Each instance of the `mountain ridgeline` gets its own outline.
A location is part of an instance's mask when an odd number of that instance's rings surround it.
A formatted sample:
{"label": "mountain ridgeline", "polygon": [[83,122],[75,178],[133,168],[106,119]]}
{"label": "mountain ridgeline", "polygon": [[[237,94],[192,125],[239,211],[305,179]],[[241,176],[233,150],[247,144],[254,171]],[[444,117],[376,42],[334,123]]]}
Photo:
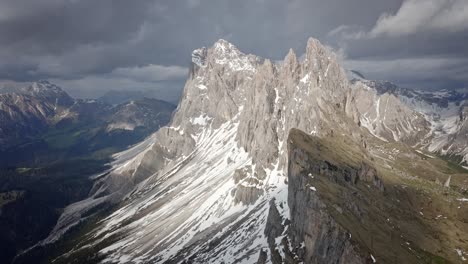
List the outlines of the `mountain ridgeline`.
{"label": "mountain ridgeline", "polygon": [[33,83],[0,88],[0,245],[0,259],[2,263],[10,263],[14,256],[23,250],[27,249],[46,237],[55,225],[64,208],[72,203],[86,198],[93,185],[92,175],[101,173],[107,169],[114,153],[121,151],[138,142],[169,122],[172,112],[176,108],[172,104],[155,99],[143,98],[116,105],[112,105],[94,100],[75,100],[59,87],[46,81],[40,81]]}
{"label": "mountain ridgeline", "polygon": [[[37,256],[55,263],[93,262],[108,263],[414,263],[458,263],[467,257],[468,240],[467,173],[465,167],[467,159],[466,116],[467,110],[465,97],[448,92],[428,93],[400,89],[388,83],[368,81],[362,78],[350,81],[333,53],[314,39],[309,39],[304,56],[298,57],[292,50],[278,63],[252,55],[245,54],[229,42],[221,39],[211,47],[193,51],[190,73],[179,104],[169,124],[132,148],[116,155],[108,173],[96,177],[88,198],[66,207],[50,235],[34,248],[16,258],[16,263],[24,263]],[[445,188],[440,182],[447,180],[451,181]]]}
{"label": "mountain ridgeline", "polygon": [[128,101],[121,99],[123,103],[114,105],[98,100],[73,99],[59,87],[46,81],[41,81],[8,89],[0,89],[0,119],[2,123],[0,130],[0,166],[33,165],[47,164],[59,159],[95,154],[101,157],[113,152],[120,151],[132,144],[136,143],[169,122],[174,106],[169,103],[155,99],[145,98]]}

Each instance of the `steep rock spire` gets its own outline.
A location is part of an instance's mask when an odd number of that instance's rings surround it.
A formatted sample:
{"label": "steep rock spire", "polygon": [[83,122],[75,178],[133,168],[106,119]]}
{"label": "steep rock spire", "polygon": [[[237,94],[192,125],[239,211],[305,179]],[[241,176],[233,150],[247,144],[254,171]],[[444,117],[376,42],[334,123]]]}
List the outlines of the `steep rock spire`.
{"label": "steep rock spire", "polygon": [[289,51],[284,60],[283,65],[289,72],[293,73],[297,70],[298,66],[298,63],[296,55],[293,49],[289,49]]}

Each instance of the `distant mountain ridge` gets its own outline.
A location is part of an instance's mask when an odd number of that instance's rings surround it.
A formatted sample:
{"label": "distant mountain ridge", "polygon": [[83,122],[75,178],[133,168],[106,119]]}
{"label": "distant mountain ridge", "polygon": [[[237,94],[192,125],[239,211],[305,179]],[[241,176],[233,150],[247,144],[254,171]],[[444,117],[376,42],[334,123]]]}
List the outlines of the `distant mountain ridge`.
{"label": "distant mountain ridge", "polygon": [[375,135],[388,141],[403,141],[420,148],[443,155],[455,156],[457,160],[466,166],[468,165],[468,94],[461,93],[452,90],[424,91],[402,88],[390,82],[372,81],[363,79],[359,80],[354,79],[352,83],[357,87],[353,91],[353,96],[361,98],[357,103],[361,124]]}
{"label": "distant mountain ridge", "polygon": [[19,84],[3,86],[4,87],[0,86],[0,94],[19,94],[24,95],[31,96],[37,99],[40,99],[61,105],[65,106],[69,105],[73,103],[74,99],[69,96],[63,89],[56,85],[51,83],[46,80],[41,80],[39,81],[30,83],[25,85]]}
{"label": "distant mountain ridge", "polygon": [[5,149],[34,138],[53,127],[62,128],[70,124],[88,122],[88,124],[100,124],[105,127],[109,126],[120,129],[114,124],[118,121],[127,123],[133,129],[143,127],[149,131],[153,131],[169,120],[170,114],[175,107],[171,104],[160,100],[140,98],[135,101],[115,105],[111,105],[97,100],[81,99],[74,99],[58,86],[46,81],[38,81],[25,86],[19,86],[0,89],[0,119],[2,123],[0,130],[0,142],[2,142],[0,149]]}
{"label": "distant mountain ridge", "polygon": [[112,160],[112,155],[142,140],[169,122],[175,106],[171,104],[157,99],[141,98],[115,105],[108,104],[97,100],[75,99],[70,96],[58,86],[45,81],[41,81],[23,85],[12,83],[0,87],[0,248],[0,262],[9,263],[18,252],[31,246],[44,238],[51,231],[64,207],[86,197],[92,186],[91,175],[104,172]]}

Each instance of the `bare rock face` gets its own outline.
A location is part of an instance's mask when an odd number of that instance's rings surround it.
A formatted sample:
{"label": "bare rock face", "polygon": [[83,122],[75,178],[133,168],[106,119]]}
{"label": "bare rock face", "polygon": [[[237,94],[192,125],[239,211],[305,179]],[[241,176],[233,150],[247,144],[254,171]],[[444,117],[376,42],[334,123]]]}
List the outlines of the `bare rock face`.
{"label": "bare rock face", "polygon": [[254,77],[253,88],[247,91],[246,100],[246,109],[242,112],[238,135],[239,142],[245,149],[251,153],[255,162],[265,167],[271,166],[279,157],[279,167],[285,166],[286,162],[286,154],[285,156],[287,134],[291,128],[297,128],[317,135],[326,134],[330,130],[322,131],[335,125],[339,126],[344,124],[330,124],[344,115],[348,86],[345,75],[333,54],[321,45],[316,40],[310,39],[308,43],[304,60],[300,62],[291,49],[281,64],[272,64],[268,59],[259,67]]}
{"label": "bare rock face", "polygon": [[373,186],[383,192],[385,190],[383,182],[377,175],[377,171],[372,167],[365,163],[363,163],[360,168],[358,172],[359,179],[362,181],[373,184]]}
{"label": "bare rock face", "polygon": [[[284,236],[285,226],[285,221],[279,212],[277,208],[274,199],[270,203],[267,221],[265,228],[264,233],[267,238],[267,240],[271,254],[271,263],[281,263],[284,261],[282,256],[277,247],[276,239]],[[260,254],[258,264],[262,263],[261,252]],[[284,260],[287,257],[283,254],[285,256]]]}
{"label": "bare rock face", "polygon": [[[324,189],[334,185],[343,186],[349,189],[362,181],[364,184],[374,183],[376,189],[383,191],[383,184],[373,167],[364,163],[358,167],[342,158],[347,154],[328,155],[333,150],[327,149],[327,145],[321,145],[320,140],[308,142],[305,133],[294,130],[290,134],[288,145],[289,152],[288,175],[288,203],[291,217],[287,230],[288,248],[285,252],[290,254],[291,263],[368,263],[371,257],[368,252],[362,250],[357,241],[353,240],[350,232],[336,220],[332,212],[336,211],[341,215],[343,208],[335,207],[319,193],[334,190],[332,189]],[[361,210],[359,205],[353,202],[353,198],[347,202],[351,211],[359,217]],[[282,263],[278,261],[273,263]]]}
{"label": "bare rock face", "polygon": [[143,179],[155,173],[160,174],[165,172],[161,163],[154,160],[165,161],[167,166],[174,157],[188,156],[196,146],[196,136],[208,128],[217,129],[226,122],[236,120],[239,124],[236,134],[237,143],[248,152],[257,166],[253,174],[261,183],[266,177],[264,168],[272,169],[272,165],[279,159],[279,166],[284,167],[287,159],[285,154],[286,146],[285,141],[290,128],[298,128],[320,136],[323,128],[335,125],[346,126],[345,123],[332,123],[337,119],[344,115],[349,85],[345,74],[334,55],[316,40],[310,39],[307,46],[306,55],[304,61],[299,61],[292,49],[282,63],[276,64],[252,55],[245,55],[233,45],[224,40],[217,41],[212,47],[195,50],[192,55],[192,67],[180,103],[169,127],[154,135],[153,149],[146,150],[139,158],[137,166],[127,166],[128,170],[120,171],[114,177],[138,178]]}
{"label": "bare rock face", "polygon": [[[293,149],[291,153],[288,171],[289,179],[288,203],[290,207],[291,219],[291,223],[288,232],[292,242],[291,248],[297,248],[298,259],[306,263],[366,263],[365,258],[361,257],[352,246],[351,239],[349,233],[336,222],[331,215],[327,212],[325,203],[322,202],[317,194],[311,188],[303,174],[303,169],[307,170],[310,168],[303,168],[299,159],[303,159],[305,155],[301,150]],[[346,177],[344,174],[340,176]]]}

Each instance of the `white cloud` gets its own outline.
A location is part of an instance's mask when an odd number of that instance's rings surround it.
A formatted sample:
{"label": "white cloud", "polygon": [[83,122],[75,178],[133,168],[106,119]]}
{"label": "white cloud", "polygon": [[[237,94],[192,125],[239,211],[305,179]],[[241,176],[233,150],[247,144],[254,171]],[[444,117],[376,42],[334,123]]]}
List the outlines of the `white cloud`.
{"label": "white cloud", "polygon": [[362,30],[362,27],[355,25],[340,25],[334,29],[329,32],[328,32],[327,36],[330,37],[337,37],[335,36],[341,37],[345,39],[359,39],[364,38],[368,35],[367,34],[366,32]]}
{"label": "white cloud", "polygon": [[118,68],[112,71],[111,75],[118,77],[121,77],[141,81],[151,82],[160,81],[174,80],[183,79],[187,76],[188,72],[188,68],[177,66],[166,66],[150,64],[149,65],[140,67],[134,67]]}
{"label": "white cloud", "polygon": [[384,36],[389,37],[402,37],[424,32],[446,32],[453,33],[468,30],[468,0],[405,0],[395,14],[387,13],[383,13],[378,19],[373,27],[368,32],[361,27],[354,25],[342,25],[329,32],[327,36],[340,36],[346,39],[366,39],[380,37]]}
{"label": "white cloud", "polygon": [[456,32],[468,29],[468,0],[406,0],[395,15],[385,13],[381,15],[375,25],[368,34],[369,37],[386,36],[405,36],[420,32],[435,31],[443,31]]}

